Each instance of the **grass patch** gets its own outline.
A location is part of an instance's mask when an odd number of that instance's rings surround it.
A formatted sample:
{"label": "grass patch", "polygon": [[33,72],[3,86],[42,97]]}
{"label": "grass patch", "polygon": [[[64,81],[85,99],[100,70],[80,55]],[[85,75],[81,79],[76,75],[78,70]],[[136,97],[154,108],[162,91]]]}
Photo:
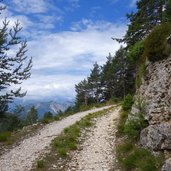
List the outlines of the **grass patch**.
{"label": "grass patch", "polygon": [[[0,140],[1,138],[0,143],[1,141],[0,150],[0,155],[4,153],[5,151],[5,149],[12,148],[13,146],[13,144],[18,144],[23,140],[34,135],[35,133],[43,127],[43,124],[40,124],[39,122],[39,124],[27,126],[22,129],[17,130],[12,132],[6,132],[0,133]],[[5,140],[4,138],[5,135]]]}
{"label": "grass patch", "polygon": [[7,131],[9,132],[6,132],[0,133],[0,142],[7,142],[8,140],[11,136],[11,132]]}
{"label": "grass patch", "polygon": [[120,111],[120,116],[117,128],[118,132],[117,131],[119,137],[120,134],[121,135],[125,134],[124,133],[125,123],[128,117],[128,112],[123,110]]}
{"label": "grass patch", "polygon": [[155,156],[151,154],[151,152],[146,149],[135,146],[132,142],[127,142],[123,144],[122,144],[117,147],[117,157],[122,169],[126,170],[127,171],[133,170],[144,171],[159,171],[161,167],[163,160],[163,158],[161,154],[155,157]]}
{"label": "grass patch", "polygon": [[45,161],[44,160],[40,160],[38,161],[37,162],[37,168],[40,169],[45,167]]}
{"label": "grass patch", "polygon": [[101,116],[105,114],[108,110],[102,110],[104,111],[95,112],[97,113],[92,113],[84,117],[84,118],[77,122],[73,125],[64,129],[64,131],[61,135],[54,139],[53,143],[52,141],[52,146],[55,151],[56,151],[60,158],[61,157],[67,157],[67,154],[72,150],[76,150],[77,148],[78,140],[80,136],[82,128],[83,129],[89,127],[93,125],[93,118]]}
{"label": "grass patch", "polygon": [[138,67],[136,75],[136,87],[139,88],[142,84],[142,79],[145,73],[146,69],[146,67],[145,62],[143,63],[141,63]]}
{"label": "grass patch", "polygon": [[52,144],[53,145],[53,149],[57,152],[60,157],[66,157],[68,152],[72,150],[73,150],[77,149],[77,145],[78,139],[80,135],[80,128],[77,124],[73,125],[65,129],[64,128],[64,133],[60,136],[56,138],[55,139]]}
{"label": "grass patch", "polygon": [[[137,144],[141,130],[148,126],[148,122],[144,119],[144,107],[145,103],[141,98],[136,99],[134,106],[135,105],[139,111],[139,112],[135,114],[130,114],[130,110],[123,111],[125,110],[121,110],[119,122],[118,127],[118,135],[117,133],[118,138],[123,137],[125,141],[121,144],[117,146],[117,151],[116,149],[117,157],[118,161],[121,168],[121,170],[130,171],[136,170],[137,171],[158,171],[161,169],[164,159],[162,153],[157,156],[152,155],[150,151],[146,149],[139,147],[137,147]],[[131,116],[128,121],[128,114],[133,116]]]}

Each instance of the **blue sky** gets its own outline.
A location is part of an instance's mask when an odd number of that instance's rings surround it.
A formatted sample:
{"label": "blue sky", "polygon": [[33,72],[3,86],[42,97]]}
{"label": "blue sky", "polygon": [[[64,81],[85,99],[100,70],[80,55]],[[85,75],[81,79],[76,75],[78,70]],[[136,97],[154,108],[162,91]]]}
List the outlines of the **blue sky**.
{"label": "blue sky", "polygon": [[21,35],[22,37],[27,39],[28,43],[28,56],[33,56],[33,65],[31,78],[23,83],[22,88],[28,91],[27,95],[24,99],[52,99],[61,96],[65,97],[69,99],[75,97],[74,85],[89,75],[91,67],[96,61],[100,64],[104,64],[107,56],[110,51],[113,55],[120,45],[112,40],[111,37],[122,37],[127,29],[126,13],[128,13],[135,10],[135,6],[136,0],[58,0],[4,0],[3,3],[8,7],[1,15],[1,23],[4,17],[6,17],[10,20],[10,28],[18,18],[23,28]]}

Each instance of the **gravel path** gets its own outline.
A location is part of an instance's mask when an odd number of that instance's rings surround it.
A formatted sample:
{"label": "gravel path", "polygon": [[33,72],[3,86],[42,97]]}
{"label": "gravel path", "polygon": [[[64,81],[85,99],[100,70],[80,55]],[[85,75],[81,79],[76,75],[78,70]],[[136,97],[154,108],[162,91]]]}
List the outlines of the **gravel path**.
{"label": "gravel path", "polygon": [[113,112],[103,116],[100,118],[98,118],[95,125],[92,129],[88,134],[85,140],[81,146],[82,151],[75,151],[72,156],[71,162],[68,165],[68,171],[108,171],[113,170],[117,171],[114,169],[116,160],[115,156],[115,149],[114,151],[115,143],[116,123],[119,116],[119,112],[120,108],[118,106]]}
{"label": "gravel path", "polygon": [[15,147],[7,153],[3,154],[0,158],[0,171],[29,171],[32,167],[33,162],[41,155],[45,152],[46,147],[48,147],[53,139],[63,131],[63,129],[73,124],[80,119],[90,113],[96,112],[105,109],[109,108],[109,105],[108,107],[104,107],[87,111],[85,112],[78,113],[68,117],[60,121],[57,121],[47,125],[42,129],[34,136],[24,140],[19,146]]}

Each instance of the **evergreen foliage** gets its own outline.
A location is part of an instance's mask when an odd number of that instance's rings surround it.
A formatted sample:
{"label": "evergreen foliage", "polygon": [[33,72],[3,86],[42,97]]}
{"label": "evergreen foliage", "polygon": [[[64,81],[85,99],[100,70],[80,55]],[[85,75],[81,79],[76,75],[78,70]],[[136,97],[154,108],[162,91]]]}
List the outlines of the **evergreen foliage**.
{"label": "evergreen foliage", "polygon": [[32,107],[28,113],[27,115],[27,119],[26,119],[28,124],[32,125],[33,124],[37,122],[38,118],[38,114],[37,110],[33,105]]}
{"label": "evergreen foliage", "polygon": [[122,104],[122,109],[125,111],[129,111],[131,108],[134,102],[133,98],[129,93],[124,99],[123,103]]}
{"label": "evergreen foliage", "polygon": [[[170,52],[169,55],[166,50],[167,46],[167,39],[171,33],[171,24],[169,23],[165,24],[161,24],[160,26],[156,26],[152,32],[150,34],[145,41],[145,48],[144,55],[147,56],[150,61],[154,62],[158,60],[164,59],[165,57],[169,56]],[[170,48],[171,50],[171,47]]]}
{"label": "evergreen foliage", "polygon": [[[11,30],[9,27],[9,23],[11,22],[5,19],[2,24],[1,28],[0,29],[0,93],[0,117],[4,117],[4,112],[7,111],[9,102],[12,102],[15,97],[21,97],[25,96],[26,92],[22,92],[20,87],[16,89],[13,88],[13,85],[21,84],[23,80],[25,80],[29,78],[31,74],[30,72],[32,65],[32,58],[28,59],[26,55],[27,49],[27,44],[25,40],[22,40],[19,34],[22,28],[21,27],[19,21],[16,21],[15,24]],[[11,55],[9,51],[13,48],[15,55]],[[0,11],[4,10],[4,7],[0,6]]]}
{"label": "evergreen foliage", "polygon": [[128,46],[132,46],[133,45],[137,42],[143,40],[152,30],[155,26],[160,24],[163,22],[165,22],[164,18],[165,10],[163,10],[166,5],[168,0],[139,0],[141,1],[137,1],[137,11],[129,14],[127,14],[127,18],[129,19],[130,23],[128,26],[128,29],[126,35],[124,36],[123,42],[127,43]]}
{"label": "evergreen foliage", "polygon": [[100,66],[96,63],[95,63],[92,70],[91,71],[90,77],[88,77],[88,82],[90,90],[89,93],[90,91],[90,95],[94,100],[95,98],[96,103],[98,103],[100,99],[101,95],[101,90],[102,92],[101,85],[101,70]]}
{"label": "evergreen foliage", "polygon": [[165,22],[171,22],[171,0],[167,0],[166,3],[166,9],[164,14],[164,18]]}
{"label": "evergreen foliage", "polygon": [[142,55],[144,51],[144,41],[140,41],[136,42],[133,46],[130,47],[128,52],[127,55],[128,59],[134,62],[138,62],[137,61]]}
{"label": "evergreen foliage", "polygon": [[46,112],[44,115],[44,119],[52,119],[53,118],[53,114],[50,112]]}
{"label": "evergreen foliage", "polygon": [[110,100],[114,97],[118,100],[118,99],[122,99],[124,98],[126,94],[130,93],[132,94],[134,92],[135,88],[134,89],[135,81],[134,75],[135,70],[134,63],[129,61],[127,57],[127,50],[123,47],[121,46],[119,50],[117,51],[113,57],[112,58],[111,54],[107,57],[107,61],[101,68],[96,62],[94,65],[89,77],[85,79],[76,85],[76,94],[77,92],[76,101],[76,106],[80,109],[81,106],[84,105],[86,106],[95,103],[99,103]]}

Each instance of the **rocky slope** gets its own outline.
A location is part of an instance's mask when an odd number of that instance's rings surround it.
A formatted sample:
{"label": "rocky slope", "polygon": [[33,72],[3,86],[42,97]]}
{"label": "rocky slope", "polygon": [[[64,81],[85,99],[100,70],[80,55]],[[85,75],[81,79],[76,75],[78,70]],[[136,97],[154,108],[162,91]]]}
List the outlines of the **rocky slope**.
{"label": "rocky slope", "polygon": [[[165,152],[171,150],[171,56],[166,59],[152,63],[148,63],[146,67],[146,72],[143,78],[142,83],[142,84],[137,92],[137,97],[141,98],[144,104],[145,117],[147,120],[149,124],[149,126],[142,131],[140,137],[140,144],[154,151],[159,151],[164,150]],[[167,160],[166,160],[165,164],[162,169],[164,171],[171,171],[171,158]],[[132,109],[132,113],[136,113],[137,111],[135,104]]]}

